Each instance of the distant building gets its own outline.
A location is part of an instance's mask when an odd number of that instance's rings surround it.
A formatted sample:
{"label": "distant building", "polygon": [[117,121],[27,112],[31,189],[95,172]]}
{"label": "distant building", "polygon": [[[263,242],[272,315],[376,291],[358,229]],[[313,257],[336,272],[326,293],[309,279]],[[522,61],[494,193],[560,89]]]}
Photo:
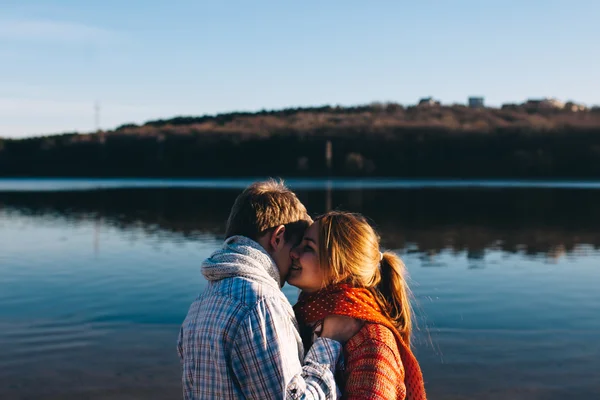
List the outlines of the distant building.
{"label": "distant building", "polygon": [[586,111],[589,109],[584,105],[572,102],[567,102],[564,107],[564,109],[573,112],[579,112]]}
{"label": "distant building", "polygon": [[484,102],[484,98],[482,97],[469,97],[468,102],[469,107],[472,108],[483,108],[485,107]]}
{"label": "distant building", "polygon": [[526,100],[528,101],[522,105],[528,109],[562,109],[566,106],[564,103],[554,98],[545,98],[543,99],[532,99]]}
{"label": "distant building", "polygon": [[566,103],[560,101],[554,98],[544,98],[542,99],[528,99],[525,103],[519,104],[508,103],[502,105],[501,109],[512,110],[535,110],[533,111],[542,110],[562,110],[574,112],[578,112],[587,111],[589,108],[584,105],[570,101]]}
{"label": "distant building", "polygon": [[439,101],[435,100],[431,97],[421,98],[418,104],[418,106],[422,107],[425,106],[440,106],[441,103]]}

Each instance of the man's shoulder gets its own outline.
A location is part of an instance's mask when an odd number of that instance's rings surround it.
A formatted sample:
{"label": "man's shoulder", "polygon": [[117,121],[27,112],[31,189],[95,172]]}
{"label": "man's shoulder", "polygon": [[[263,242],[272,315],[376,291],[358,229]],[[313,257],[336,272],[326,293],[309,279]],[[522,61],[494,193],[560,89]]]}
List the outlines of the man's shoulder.
{"label": "man's shoulder", "polygon": [[239,326],[238,322],[245,320],[247,316],[259,309],[266,303],[270,303],[274,309],[280,308],[281,298],[272,288],[242,277],[232,277],[209,283],[208,287],[191,305],[186,318],[183,324],[184,330],[193,331],[214,331],[220,329],[226,331],[229,337]]}
{"label": "man's shoulder", "polygon": [[189,311],[188,316],[194,319],[198,318],[212,320],[226,318],[243,318],[264,303],[271,303],[277,305],[281,302],[281,293],[277,293],[273,288],[255,281],[242,277],[233,277],[211,282],[208,287],[192,304]]}
{"label": "man's shoulder", "polygon": [[244,277],[231,277],[210,283],[208,288],[205,291],[198,299],[199,300],[215,297],[220,298],[225,298],[243,305],[250,308],[254,307],[256,304],[269,299],[278,297],[279,293],[271,287]]}

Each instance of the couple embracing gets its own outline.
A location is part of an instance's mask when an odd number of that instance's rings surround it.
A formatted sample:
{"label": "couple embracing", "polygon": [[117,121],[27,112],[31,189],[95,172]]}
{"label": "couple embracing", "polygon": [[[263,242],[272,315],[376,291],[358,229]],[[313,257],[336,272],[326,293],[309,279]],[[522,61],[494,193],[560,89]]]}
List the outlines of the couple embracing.
{"label": "couple embracing", "polygon": [[[279,182],[271,180],[252,184],[235,201],[228,219],[225,244],[202,263],[202,273],[209,282],[208,287],[191,306],[180,331],[178,349],[183,368],[182,382],[185,399],[365,399],[426,399],[421,369],[410,348],[412,314],[404,265],[395,253],[380,251],[378,236],[362,215],[342,212],[329,212],[313,221],[295,194]],[[297,303],[293,308],[281,290],[286,281],[302,290]]]}

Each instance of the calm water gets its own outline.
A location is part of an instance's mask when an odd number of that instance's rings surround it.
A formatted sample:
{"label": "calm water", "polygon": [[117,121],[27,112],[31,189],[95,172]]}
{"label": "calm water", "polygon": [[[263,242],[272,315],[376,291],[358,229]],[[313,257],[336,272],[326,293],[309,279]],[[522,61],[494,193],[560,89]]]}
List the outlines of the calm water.
{"label": "calm water", "polygon": [[[416,351],[422,365],[431,399],[531,399],[600,398],[600,184],[561,183],[554,185],[517,182],[446,182],[292,181],[301,199],[314,215],[333,208],[362,212],[371,218],[380,231],[385,247],[399,252],[410,270],[420,328],[416,335]],[[175,347],[178,330],[189,305],[205,285],[199,270],[200,262],[219,246],[229,208],[245,181],[72,181],[0,180],[0,399],[27,398],[56,399],[95,398],[180,398],[180,369]],[[297,290],[286,286],[285,293],[294,302]]]}

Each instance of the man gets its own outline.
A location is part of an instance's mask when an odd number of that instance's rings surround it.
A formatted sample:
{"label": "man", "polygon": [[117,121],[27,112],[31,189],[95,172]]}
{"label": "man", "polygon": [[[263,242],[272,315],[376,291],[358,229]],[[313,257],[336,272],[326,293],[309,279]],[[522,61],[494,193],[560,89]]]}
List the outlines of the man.
{"label": "man", "polygon": [[305,355],[292,307],[281,290],[291,265],[290,251],[301,238],[306,228],[312,221],[303,205],[292,192],[279,182],[270,181],[253,183],[236,199],[227,222],[226,239],[222,248],[211,255],[202,265],[202,273],[209,282],[208,287],[191,306],[180,332],[178,348],[183,367],[183,391],[185,399],[228,399],[241,398],[264,399],[331,399],[336,397],[334,371],[341,349],[341,343],[347,340],[361,328],[357,321],[343,317],[335,317],[325,320],[322,333]]}

